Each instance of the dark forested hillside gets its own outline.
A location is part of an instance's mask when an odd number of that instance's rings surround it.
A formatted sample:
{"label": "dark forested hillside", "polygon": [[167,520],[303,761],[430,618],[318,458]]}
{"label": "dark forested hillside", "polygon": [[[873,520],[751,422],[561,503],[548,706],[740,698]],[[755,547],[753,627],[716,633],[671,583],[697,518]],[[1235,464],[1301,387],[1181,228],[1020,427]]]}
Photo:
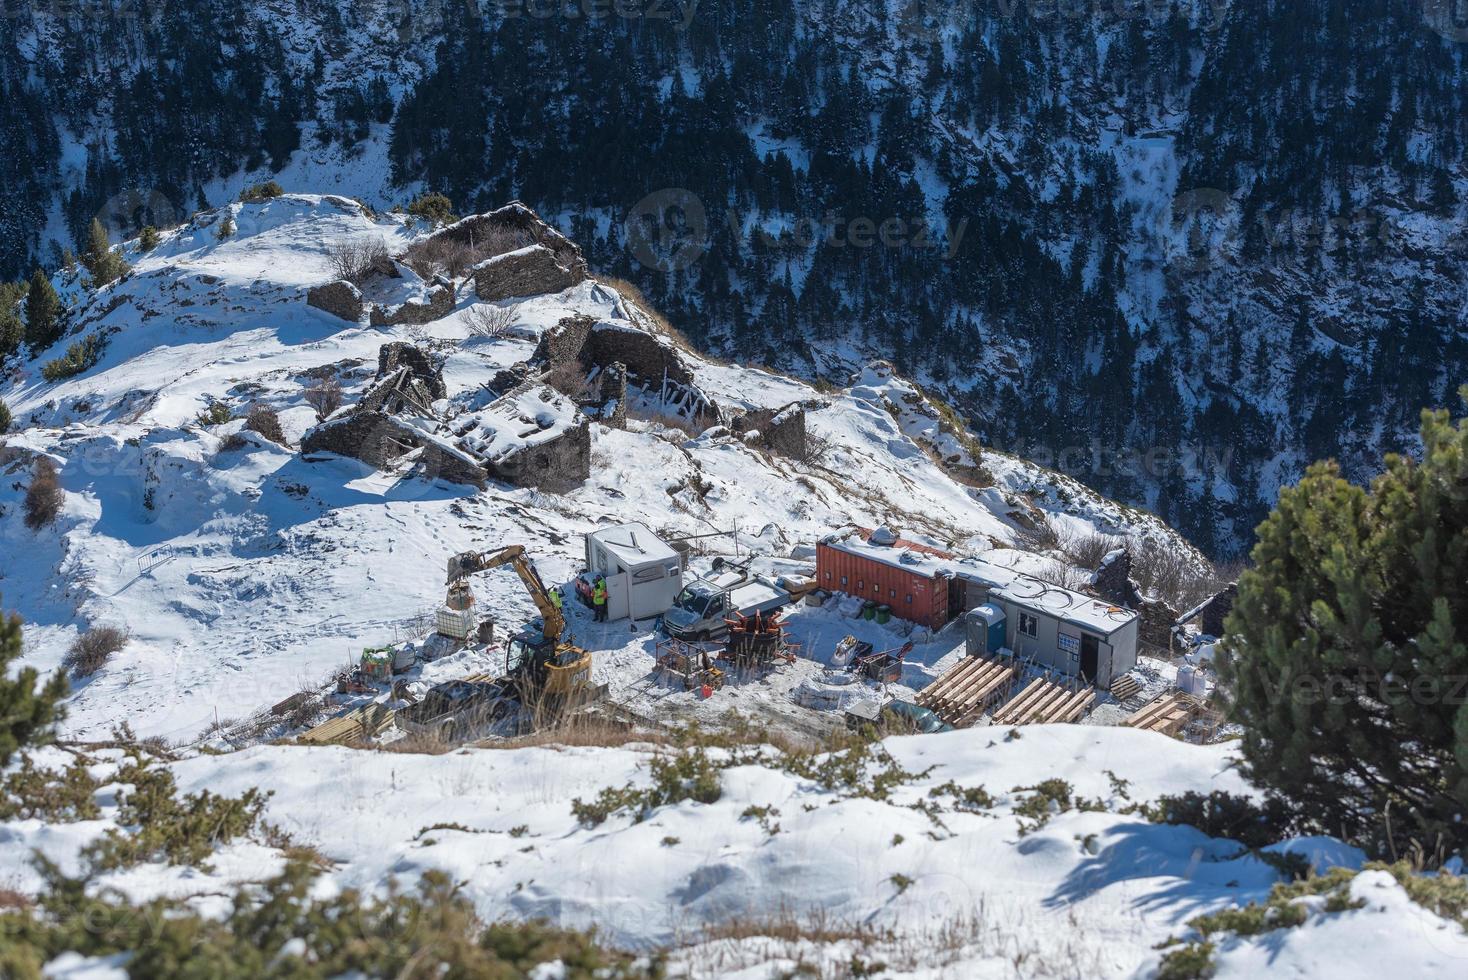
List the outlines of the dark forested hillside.
{"label": "dark forested hillside", "polygon": [[840,377],[861,359],[880,355],[949,397],[990,444],[1055,465],[1103,491],[1151,507],[1219,554],[1238,552],[1278,488],[1312,458],[1335,454],[1358,476],[1385,450],[1408,445],[1419,405],[1443,403],[1468,374],[1463,197],[1467,36],[1434,0],[1121,0],[1092,3],[699,0],[363,4],[326,0],[85,0],[53,6],[7,2],[10,29],[0,39],[0,273],[16,279],[36,261],[56,262],[100,210],[122,235],[152,212],[186,212],[267,174],[388,204],[434,188],[468,212],[518,197],[562,224],[602,270],[634,280],[697,344],[792,371]]}

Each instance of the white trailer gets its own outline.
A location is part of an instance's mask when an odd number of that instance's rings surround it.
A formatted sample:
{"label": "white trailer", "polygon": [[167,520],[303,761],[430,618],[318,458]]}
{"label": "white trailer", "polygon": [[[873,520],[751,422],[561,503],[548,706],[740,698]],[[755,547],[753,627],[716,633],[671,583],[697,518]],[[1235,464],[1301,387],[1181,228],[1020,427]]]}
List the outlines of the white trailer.
{"label": "white trailer", "polygon": [[598,529],[585,536],[586,571],[582,578],[589,586],[599,575],[605,577],[607,589],[607,619],[614,620],[625,618],[644,619],[658,616],[670,608],[683,587],[683,566],[681,556],[643,524],[633,523]]}

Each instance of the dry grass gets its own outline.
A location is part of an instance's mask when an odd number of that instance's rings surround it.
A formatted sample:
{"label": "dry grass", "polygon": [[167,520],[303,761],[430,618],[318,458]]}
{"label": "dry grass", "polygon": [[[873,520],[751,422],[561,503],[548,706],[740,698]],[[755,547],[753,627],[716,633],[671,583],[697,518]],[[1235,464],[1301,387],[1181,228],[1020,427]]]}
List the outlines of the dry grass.
{"label": "dry grass", "polygon": [[535,243],[535,237],[527,231],[509,228],[498,228],[491,230],[471,244],[443,236],[434,236],[415,243],[404,254],[403,261],[426,281],[438,273],[455,279],[465,274],[475,265],[485,260]]}
{"label": "dry grass", "polygon": [[392,260],[385,240],[379,237],[371,239],[355,239],[338,241],[327,248],[327,256],[334,278],[347,280],[360,287],[378,266]]}
{"label": "dry grass", "polygon": [[315,410],[317,421],[323,421],[342,406],[344,398],[344,393],[340,383],[335,376],[328,376],[319,379],[304,391],[304,400]]}
{"label": "dry grass", "polygon": [[245,428],[255,432],[265,438],[282,445],[286,445],[286,440],[279,419],[278,413],[272,408],[262,403],[258,402],[252,405],[246,416]]}
{"label": "dry grass", "polygon": [[573,399],[580,400],[591,397],[595,392],[595,387],[590,381],[578,362],[569,359],[558,364],[544,374],[543,380],[557,390]]}
{"label": "dry grass", "polygon": [[1078,567],[1094,570],[1099,568],[1106,555],[1127,543],[1122,538],[1095,532],[1085,534],[1070,532],[1061,538],[1060,547],[1062,552]]}
{"label": "dry grass", "polygon": [[464,321],[472,336],[487,339],[499,339],[507,336],[516,316],[513,308],[482,304],[476,304],[467,311]]}
{"label": "dry grass", "polygon": [[36,530],[53,522],[59,514],[64,498],[59,482],[59,476],[56,466],[48,457],[37,457],[33,467],[32,479],[27,489],[24,504],[26,527]]}
{"label": "dry grass", "polygon": [[74,640],[62,662],[62,666],[77,678],[89,677],[106,665],[114,654],[122,649],[128,641],[129,635],[126,630],[110,626],[90,628]]}
{"label": "dry grass", "polygon": [[1210,597],[1228,583],[1214,568],[1204,565],[1200,567],[1196,556],[1169,542],[1152,538],[1135,538],[1127,543],[1132,559],[1132,577],[1143,594],[1159,597],[1179,612],[1190,609]]}

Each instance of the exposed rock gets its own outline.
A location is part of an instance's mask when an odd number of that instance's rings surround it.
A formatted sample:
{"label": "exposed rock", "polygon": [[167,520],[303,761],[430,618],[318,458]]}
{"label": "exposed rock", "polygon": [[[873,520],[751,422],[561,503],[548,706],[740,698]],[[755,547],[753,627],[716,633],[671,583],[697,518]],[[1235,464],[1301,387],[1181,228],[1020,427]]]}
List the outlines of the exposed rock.
{"label": "exposed rock", "polygon": [[420,446],[421,442],[412,428],[386,412],[359,409],[318,424],[305,434],[301,442],[302,454],[329,452],[358,459],[378,468],[386,468],[397,458]]}
{"label": "exposed rock", "polygon": [[364,308],[364,302],[360,290],[348,280],[340,279],[328,283],[310,288],[307,293],[307,304],[342,319],[355,323],[360,321]]}
{"label": "exposed rock", "polygon": [[477,295],[481,301],[490,302],[513,298],[560,292],[586,279],[585,269],[577,270],[562,263],[554,251],[544,245],[534,244],[513,251],[494,256],[475,265],[472,269]]}

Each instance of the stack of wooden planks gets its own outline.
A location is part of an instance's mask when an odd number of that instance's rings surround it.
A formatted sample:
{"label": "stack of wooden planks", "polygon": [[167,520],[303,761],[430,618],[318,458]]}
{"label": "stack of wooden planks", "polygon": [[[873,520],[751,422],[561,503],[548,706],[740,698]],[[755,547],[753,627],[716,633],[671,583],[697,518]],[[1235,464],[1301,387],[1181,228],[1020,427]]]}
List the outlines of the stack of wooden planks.
{"label": "stack of wooden planks", "polygon": [[1193,696],[1180,691],[1174,691],[1160,696],[1136,712],[1123,723],[1126,727],[1130,727],[1159,732],[1171,736],[1177,736],[1206,708],[1205,703]]}
{"label": "stack of wooden planks", "polygon": [[1017,696],[995,713],[993,720],[995,724],[1014,725],[1064,723],[1076,722],[1090,709],[1095,699],[1095,689],[1087,685],[1075,690],[1043,677],[1033,681]]}
{"label": "stack of wooden planks", "polygon": [[302,734],[298,741],[309,744],[347,744],[380,735],[393,725],[393,711],[380,704],[370,704],[327,720]]}
{"label": "stack of wooden planks", "polygon": [[1013,666],[983,657],[965,657],[917,695],[916,703],[934,711],[947,723],[957,728],[968,726],[975,722],[985,710],[1008,691],[1015,677],[1015,670]]}
{"label": "stack of wooden planks", "polygon": [[1129,673],[1123,675],[1115,680],[1110,687],[1110,693],[1117,702],[1124,702],[1138,693],[1142,686],[1137,677]]}

